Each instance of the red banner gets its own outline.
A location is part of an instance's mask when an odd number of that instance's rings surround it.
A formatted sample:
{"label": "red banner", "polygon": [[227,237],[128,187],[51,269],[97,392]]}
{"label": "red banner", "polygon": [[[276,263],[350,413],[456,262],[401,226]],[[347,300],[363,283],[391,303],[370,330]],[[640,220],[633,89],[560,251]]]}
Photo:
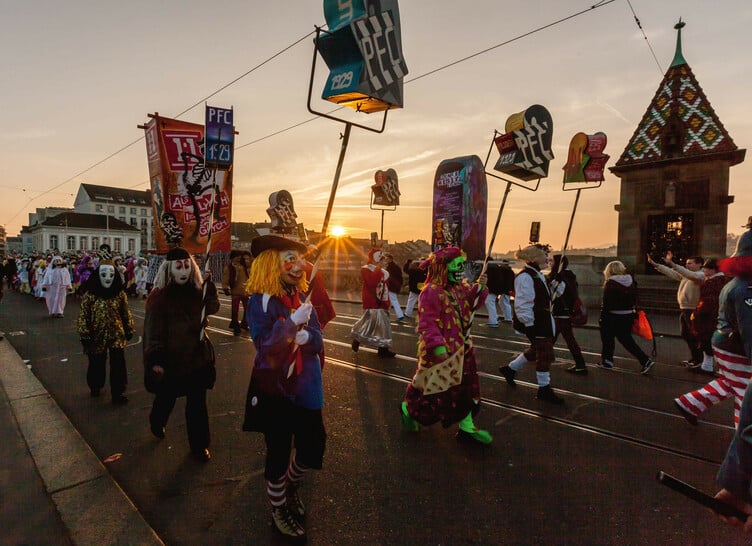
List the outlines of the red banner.
{"label": "red banner", "polygon": [[[174,233],[179,230],[182,234],[181,246],[194,255],[206,252],[209,230],[211,225],[211,252],[230,252],[232,185],[232,170],[215,170],[204,166],[203,148],[204,126],[162,117],[155,114],[145,127],[147,154],[151,185],[156,247],[157,253],[166,253],[174,240]],[[214,198],[214,215],[210,214]]]}

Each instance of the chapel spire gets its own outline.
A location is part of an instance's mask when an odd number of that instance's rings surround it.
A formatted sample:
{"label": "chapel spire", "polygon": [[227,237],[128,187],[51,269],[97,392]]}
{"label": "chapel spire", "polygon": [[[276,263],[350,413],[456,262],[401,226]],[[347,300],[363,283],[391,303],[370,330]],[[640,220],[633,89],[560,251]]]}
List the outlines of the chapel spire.
{"label": "chapel spire", "polygon": [[682,53],[681,40],[681,30],[686,24],[680,18],[678,23],[674,27],[677,31],[677,37],[675,54],[672,62],[670,67],[678,66],[683,64],[687,64],[687,62],[684,58]]}

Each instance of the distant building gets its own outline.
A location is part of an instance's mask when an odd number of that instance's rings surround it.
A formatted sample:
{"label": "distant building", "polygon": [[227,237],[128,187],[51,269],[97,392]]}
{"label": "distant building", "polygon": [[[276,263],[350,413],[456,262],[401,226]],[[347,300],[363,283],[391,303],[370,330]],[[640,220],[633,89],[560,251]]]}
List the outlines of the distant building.
{"label": "distant building", "polygon": [[18,255],[23,254],[23,246],[22,239],[19,235],[15,237],[6,237],[6,250],[5,248],[6,255]]}
{"label": "distant building", "polygon": [[124,254],[129,253],[137,255],[141,252],[141,234],[138,228],[111,216],[70,212],[66,212],[52,217],[27,228],[30,235],[33,248],[37,251],[55,250],[62,252],[92,251],[98,249],[100,245],[105,243],[110,245],[113,251]]}
{"label": "distant building", "polygon": [[0,226],[0,259],[6,256],[6,252],[8,252],[6,238],[6,232],[4,226]]}
{"label": "distant building", "polygon": [[618,256],[637,273],[654,273],[653,267],[647,267],[646,254],[651,254],[656,260],[671,249],[677,262],[694,255],[722,257],[726,252],[728,205],[734,201],[729,194],[729,169],[744,160],[746,150],[737,147],[715,113],[683,56],[681,48],[681,29],[685,23],[677,23],[677,44],[674,58],[645,114],[618,161],[610,170],[621,179],[620,202],[614,207],[618,212]]}
{"label": "distant building", "polygon": [[43,208],[36,208],[36,212],[28,214],[29,222],[29,226],[35,225],[64,212],[73,212],[73,208],[57,207],[45,207]]}
{"label": "distant building", "polygon": [[151,194],[150,190],[134,190],[87,184],[81,184],[74,202],[74,212],[81,213],[107,216],[137,229],[140,233],[139,248],[146,250],[155,249],[154,226],[152,208]]}

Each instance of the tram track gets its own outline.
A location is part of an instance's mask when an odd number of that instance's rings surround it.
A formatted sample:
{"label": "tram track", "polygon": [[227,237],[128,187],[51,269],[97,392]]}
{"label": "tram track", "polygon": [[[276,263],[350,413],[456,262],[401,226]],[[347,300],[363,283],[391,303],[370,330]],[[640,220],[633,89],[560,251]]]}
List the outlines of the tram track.
{"label": "tram track", "polygon": [[[685,450],[646,440],[637,437],[596,426],[586,424],[561,417],[554,416],[532,409],[488,398],[482,396],[482,402],[489,406],[510,411],[514,413],[538,419],[602,437],[608,438],[639,447],[689,460],[709,464],[716,467],[722,464],[720,460],[696,454]],[[327,356],[327,363],[343,368],[359,371],[371,375],[385,378],[405,384],[409,383],[410,378],[397,374]],[[646,409],[635,406],[630,406],[639,409]]]}

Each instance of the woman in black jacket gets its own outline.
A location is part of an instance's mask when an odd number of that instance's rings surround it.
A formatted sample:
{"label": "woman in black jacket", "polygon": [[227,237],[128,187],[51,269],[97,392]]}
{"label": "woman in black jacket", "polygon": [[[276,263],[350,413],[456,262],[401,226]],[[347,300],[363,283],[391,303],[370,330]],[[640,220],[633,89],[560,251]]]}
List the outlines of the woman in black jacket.
{"label": "woman in black jacket", "polygon": [[631,275],[627,273],[625,265],[619,261],[613,261],[608,263],[604,271],[605,282],[604,286],[601,313],[599,321],[602,344],[601,361],[598,365],[605,369],[613,369],[613,357],[615,346],[615,339],[619,340],[623,347],[639,361],[642,374],[647,374],[655,363],[639,346],[635,341],[631,332],[637,299],[637,287]]}

